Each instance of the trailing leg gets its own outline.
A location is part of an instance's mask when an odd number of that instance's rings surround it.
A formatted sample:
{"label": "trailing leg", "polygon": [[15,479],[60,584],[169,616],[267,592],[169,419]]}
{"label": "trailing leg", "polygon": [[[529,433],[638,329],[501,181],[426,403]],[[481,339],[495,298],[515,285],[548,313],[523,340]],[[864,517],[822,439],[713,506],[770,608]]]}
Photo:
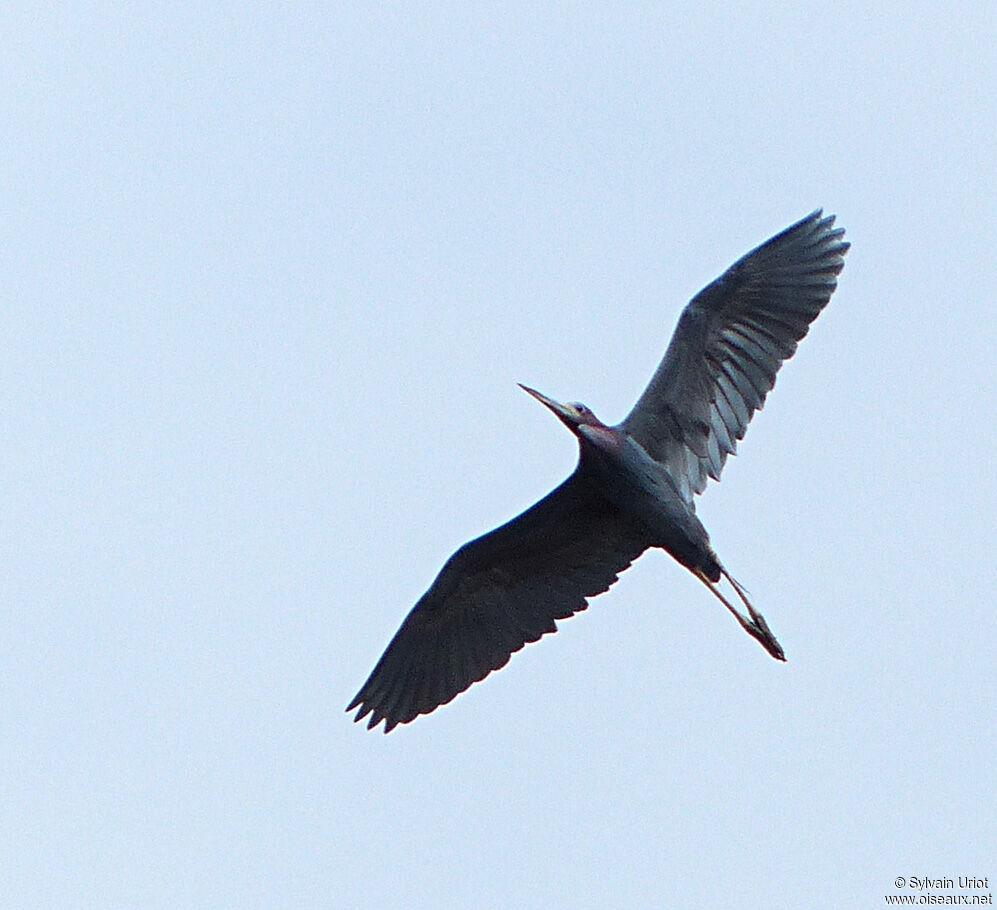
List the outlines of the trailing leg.
{"label": "trailing leg", "polygon": [[786,660],[784,652],[762,615],[756,611],[747,598],[743,588],[721,567],[721,575],[728,580],[747,609],[750,616],[746,616],[736,609],[700,568],[691,570],[724,605],[737,620],[744,630],[761,644],[773,658],[782,661]]}

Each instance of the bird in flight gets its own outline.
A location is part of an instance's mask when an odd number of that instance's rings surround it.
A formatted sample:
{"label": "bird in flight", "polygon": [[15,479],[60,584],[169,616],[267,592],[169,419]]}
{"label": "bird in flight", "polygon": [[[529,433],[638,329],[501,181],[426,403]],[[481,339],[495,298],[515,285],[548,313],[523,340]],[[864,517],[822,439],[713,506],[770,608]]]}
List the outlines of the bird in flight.
{"label": "bird in flight", "polygon": [[[552,411],[578,439],[579,457],[575,471],[554,490],[516,518],[457,549],[410,612],[347,710],[358,708],[356,722],[370,715],[368,730],[384,721],[384,733],[436,709],[508,662],[513,653],[557,628],[556,622],[587,608],[587,599],[605,592],[647,548],[662,548],[703,582],[740,624],[774,659],[785,660],[784,652],[766,622],[718,558],[695,511],[694,496],[704,491],[708,477],[718,481],[727,456],[734,453],[755,410],[761,408],[783,362],[789,358],[833,293],[849,246],[833,219],[817,210],[745,255],[686,305],[661,363],[639,400],[621,423],[607,427],[583,403],[560,403],[526,386],[521,387]],[[744,612],[718,588],[726,578]]]}

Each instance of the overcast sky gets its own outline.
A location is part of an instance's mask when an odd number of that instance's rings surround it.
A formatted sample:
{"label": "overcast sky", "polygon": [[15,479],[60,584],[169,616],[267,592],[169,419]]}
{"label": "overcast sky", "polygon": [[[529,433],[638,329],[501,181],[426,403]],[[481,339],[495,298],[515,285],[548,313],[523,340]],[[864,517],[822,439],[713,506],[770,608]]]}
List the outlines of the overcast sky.
{"label": "overcast sky", "polygon": [[[797,4],[211,4],[9,3],[2,8],[0,211],[0,497],[0,903],[12,907],[878,907],[903,877],[997,876],[995,472],[995,8],[993,3]],[[573,469],[574,439],[515,382],[591,406],[608,423],[623,417],[655,368],[686,300],[747,250],[818,206],[836,214],[852,245],[838,289],[699,511],[724,563],[746,585],[787,651],[788,664],[773,662],[688,573],[660,551],[643,557],[608,594],[447,706],[385,737],[352,724],[344,710],[402,619],[456,546],[522,511]]]}

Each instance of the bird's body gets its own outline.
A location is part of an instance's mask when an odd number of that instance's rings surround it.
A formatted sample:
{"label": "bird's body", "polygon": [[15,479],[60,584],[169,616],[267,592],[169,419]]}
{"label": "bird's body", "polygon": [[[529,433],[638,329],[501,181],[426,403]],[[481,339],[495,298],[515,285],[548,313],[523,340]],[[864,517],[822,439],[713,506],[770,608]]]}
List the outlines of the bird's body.
{"label": "bird's body", "polygon": [[[618,426],[606,426],[583,404],[562,404],[524,386],[527,392],[547,406],[578,438],[579,458],[575,471],[561,485],[517,518],[458,549],[411,611],[348,710],[358,707],[357,721],[370,714],[369,728],[385,720],[385,732],[445,703],[507,661],[513,652],[557,628],[555,622],[586,608],[588,598],[607,590],[633,561],[649,547],[664,549],[708,586],[744,628],[776,659],[786,659],[765,621],[720,562],[695,511],[694,496],[704,491],[708,477],[718,480],[724,464],[774,384],[777,372],[831,296],[848,247],[839,228],[817,211],[751,252],[698,294],[685,309],[660,366],[630,414]],[[743,615],[716,586],[722,577],[728,580],[748,612]]]}
{"label": "bird's body", "polygon": [[630,516],[647,536],[648,546],[663,548],[680,563],[691,570],[700,569],[714,581],[719,580],[719,567],[711,548],[706,530],[696,515],[693,504],[683,500],[672,476],[641,447],[639,443],[619,427],[604,427],[593,431],[590,425],[582,425],[579,434],[579,468],[606,499],[624,514]]}

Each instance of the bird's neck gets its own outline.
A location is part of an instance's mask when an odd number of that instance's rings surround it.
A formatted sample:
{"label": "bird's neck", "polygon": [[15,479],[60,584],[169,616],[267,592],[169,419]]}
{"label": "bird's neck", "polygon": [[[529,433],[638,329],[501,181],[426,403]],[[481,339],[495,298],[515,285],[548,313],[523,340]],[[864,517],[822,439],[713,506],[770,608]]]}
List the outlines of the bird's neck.
{"label": "bird's neck", "polygon": [[586,442],[600,450],[608,452],[619,452],[622,442],[622,435],[619,431],[601,424],[583,424],[577,427],[577,434],[583,450]]}

